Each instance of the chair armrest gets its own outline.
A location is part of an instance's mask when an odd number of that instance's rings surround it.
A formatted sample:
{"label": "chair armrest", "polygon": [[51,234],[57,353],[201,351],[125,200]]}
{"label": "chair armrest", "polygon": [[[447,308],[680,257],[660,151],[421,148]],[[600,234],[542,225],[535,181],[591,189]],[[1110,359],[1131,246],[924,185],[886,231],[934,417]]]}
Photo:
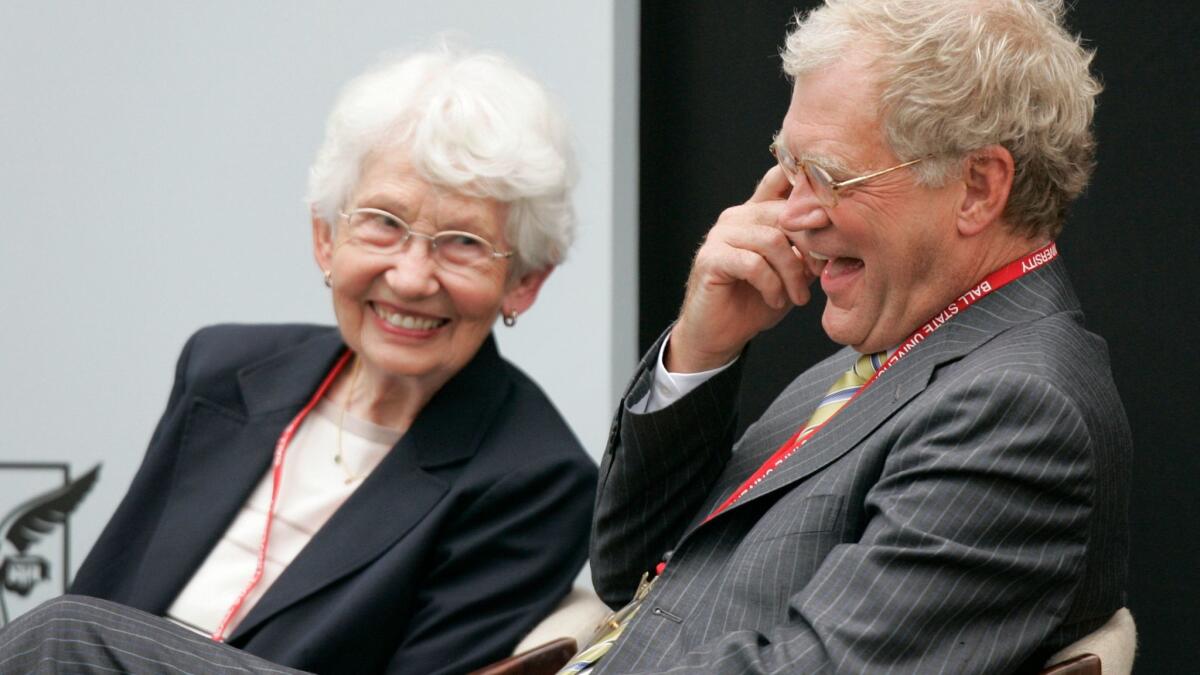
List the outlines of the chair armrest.
{"label": "chair armrest", "polygon": [[553,675],[567,663],[577,650],[576,641],[571,638],[559,638],[540,646],[504,659],[472,672],[470,675]]}
{"label": "chair armrest", "polygon": [[[1062,663],[1070,663],[1077,657],[1083,655],[1096,655],[1104,669],[1094,671],[1106,675],[1130,675],[1135,657],[1137,640],[1135,623],[1129,609],[1121,608],[1115,612],[1103,626],[1072,644],[1065,647],[1049,658],[1044,667],[1044,673],[1058,673],[1052,669]],[[1077,671],[1064,671],[1072,673]]]}
{"label": "chair armrest", "polygon": [[1058,663],[1041,671],[1039,675],[1101,675],[1102,671],[1100,658],[1093,654],[1084,654],[1066,661]]}
{"label": "chair armrest", "polygon": [[591,588],[576,586],[564,597],[553,611],[533,628],[514,648],[513,653],[517,654],[563,637],[574,638],[577,645],[586,645],[604,619],[612,613]]}

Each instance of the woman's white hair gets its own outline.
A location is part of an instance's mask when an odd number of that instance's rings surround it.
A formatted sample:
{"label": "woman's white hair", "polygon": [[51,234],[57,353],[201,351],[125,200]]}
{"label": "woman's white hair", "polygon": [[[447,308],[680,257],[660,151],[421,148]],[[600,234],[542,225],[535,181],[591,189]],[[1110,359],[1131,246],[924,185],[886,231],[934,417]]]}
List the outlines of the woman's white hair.
{"label": "woman's white hair", "polygon": [[325,137],[309,173],[307,200],[314,213],[333,226],[355,187],[366,159],[374,152],[399,148],[425,181],[464,194],[495,199],[510,205],[505,235],[515,252],[512,276],[562,263],[574,235],[575,215],[569,196],[578,172],[564,119],[545,88],[498,54],[472,53],[444,46],[429,51],[389,57],[345,85],[327,121]]}
{"label": "woman's white hair", "polygon": [[886,141],[897,156],[906,160],[933,154],[937,159],[913,167],[924,185],[939,185],[959,173],[962,157],[989,144],[1002,144],[1014,157],[1015,175],[1004,218],[1017,232],[1054,238],[1061,230],[1069,204],[1083,191],[1094,166],[1095,142],[1090,128],[1100,84],[1088,71],[1094,53],[1084,49],[1079,38],[1069,35],[1062,24],[1065,11],[1063,0],[826,0],[826,5],[796,18],[782,54],[785,73],[794,78],[830,63],[851,50],[868,50],[880,94],[878,111]]}

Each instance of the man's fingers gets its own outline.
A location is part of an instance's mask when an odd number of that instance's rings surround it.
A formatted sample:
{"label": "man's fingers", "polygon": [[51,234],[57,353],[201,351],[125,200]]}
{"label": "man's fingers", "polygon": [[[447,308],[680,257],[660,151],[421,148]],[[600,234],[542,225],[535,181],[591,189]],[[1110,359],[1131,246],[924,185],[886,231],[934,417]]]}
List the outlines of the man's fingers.
{"label": "man's fingers", "polygon": [[779,228],[772,226],[742,226],[725,228],[716,233],[720,234],[724,243],[732,248],[749,251],[760,258],[770,267],[782,286],[786,295],[794,305],[805,305],[811,297],[809,287],[815,277],[809,270],[807,260],[801,255],[797,255],[790,241]]}
{"label": "man's fingers", "polygon": [[758,184],[748,203],[775,200],[786,200],[791,191],[792,187],[786,176],[777,164],[766,172]]}
{"label": "man's fingers", "polygon": [[747,249],[729,248],[727,254],[729,258],[724,267],[724,272],[734,278],[745,282],[757,291],[766,305],[775,309],[784,309],[788,303],[788,297],[785,286],[777,273],[761,255]]}
{"label": "man's fingers", "polygon": [[786,205],[785,201],[777,200],[756,202],[749,202],[745,204],[727,208],[720,215],[714,229],[718,227],[731,227],[760,226],[778,229],[777,223]]}

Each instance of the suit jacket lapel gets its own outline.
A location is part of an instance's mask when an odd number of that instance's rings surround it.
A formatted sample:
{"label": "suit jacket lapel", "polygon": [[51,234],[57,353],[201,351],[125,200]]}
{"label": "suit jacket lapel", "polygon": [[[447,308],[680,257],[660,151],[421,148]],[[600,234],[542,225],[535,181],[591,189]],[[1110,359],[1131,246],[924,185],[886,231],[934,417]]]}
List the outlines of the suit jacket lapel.
{"label": "suit jacket lapel", "polygon": [[[1018,279],[990,294],[943,326],[886,372],[815,435],[789,460],[766,476],[747,496],[726,510],[723,515],[810,476],[848,452],[927,387],[934,369],[943,364],[961,358],[1005,330],[1060,311],[1078,310],[1078,301],[1071,290],[1063,263],[1057,260]],[[779,442],[769,447],[743,448],[743,440],[735,452],[735,458],[744,453],[754,456],[751,462],[730,462],[738,475],[728,472],[720,482],[722,490],[713,505],[720,503],[778,449]],[[845,349],[813,370],[829,374],[820,385],[805,390],[810,402],[805,408],[805,419],[790,420],[788,434],[798,429],[817,404],[836,374],[849,369],[858,355],[850,349]],[[799,386],[804,387],[811,379],[805,376]]]}
{"label": "suit jacket lapel", "polygon": [[474,358],[431,399],[412,426],[365,481],[314,536],[229,637],[232,643],[286,607],[371,563],[400,540],[431,511],[446,494],[451,483],[427,471],[473,458],[507,395],[511,382],[490,335]]}
{"label": "suit jacket lapel", "polygon": [[275,444],[287,424],[311,396],[343,348],[336,329],[238,371],[240,400],[210,400],[198,397],[193,402],[182,434],[172,484],[163,487],[167,501],[139,573],[141,581],[130,603],[155,613],[164,613],[227,528],[271,464]]}

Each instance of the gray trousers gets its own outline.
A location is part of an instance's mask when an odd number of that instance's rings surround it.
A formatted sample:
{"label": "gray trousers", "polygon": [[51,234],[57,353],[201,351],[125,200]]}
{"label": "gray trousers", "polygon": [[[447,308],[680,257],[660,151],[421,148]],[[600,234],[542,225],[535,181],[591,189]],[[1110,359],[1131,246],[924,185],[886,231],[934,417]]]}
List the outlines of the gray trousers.
{"label": "gray trousers", "polygon": [[88,597],[67,595],[44,603],[0,629],[0,672],[5,675],[67,673],[192,674],[299,674],[303,672],[274,664],[232,647],[217,643],[156,616],[115,603]]}

